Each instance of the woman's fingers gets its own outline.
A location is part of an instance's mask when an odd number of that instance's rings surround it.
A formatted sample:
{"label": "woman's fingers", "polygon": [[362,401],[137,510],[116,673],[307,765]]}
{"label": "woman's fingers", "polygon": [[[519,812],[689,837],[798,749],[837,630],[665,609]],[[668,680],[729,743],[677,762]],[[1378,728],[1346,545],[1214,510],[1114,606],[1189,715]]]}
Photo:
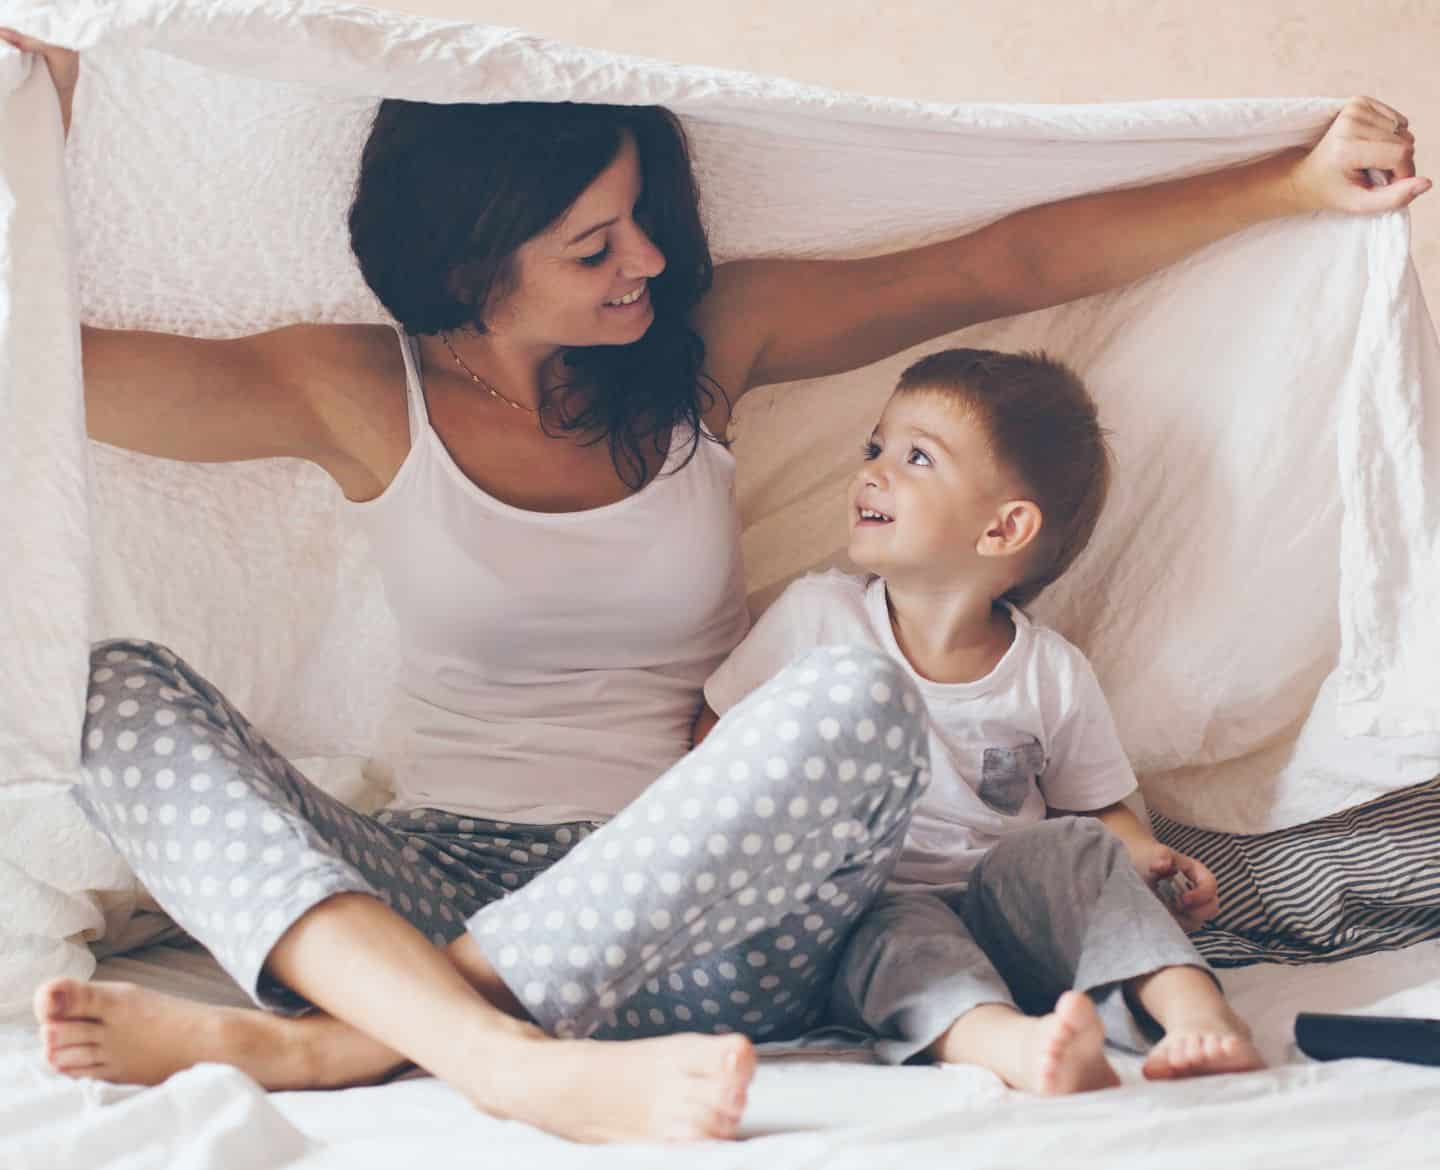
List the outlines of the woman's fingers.
{"label": "woman's fingers", "polygon": [[[1346,102],[1318,143],[1298,165],[1295,174],[1297,189],[1303,191],[1304,205],[1312,209],[1375,213],[1402,208],[1431,188],[1430,180],[1418,177],[1415,161],[1416,138],[1402,112],[1371,97],[1356,97]],[[1389,182],[1382,185],[1373,180],[1381,172]]]}
{"label": "woman's fingers", "polygon": [[1408,119],[1399,111],[1377,99],[1366,97],[1357,100],[1364,103],[1392,127],[1402,129],[1408,126]]}
{"label": "woman's fingers", "polygon": [[78,81],[80,61],[78,52],[43,42],[23,35],[12,29],[0,27],[0,40],[5,42],[24,52],[36,54],[44,58],[59,98],[62,118],[67,134],[69,128],[74,94]]}

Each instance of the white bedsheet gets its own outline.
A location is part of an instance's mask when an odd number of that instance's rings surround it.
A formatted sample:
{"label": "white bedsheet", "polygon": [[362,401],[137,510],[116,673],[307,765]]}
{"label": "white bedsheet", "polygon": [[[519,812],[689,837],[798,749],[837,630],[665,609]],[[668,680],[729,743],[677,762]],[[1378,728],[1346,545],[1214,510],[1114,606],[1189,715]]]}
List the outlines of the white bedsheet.
{"label": "white bedsheet", "polygon": [[[1144,1083],[1133,1060],[1119,1059],[1125,1084],[1117,1090],[1051,1101],[1014,1093],[980,1070],[880,1067],[806,1055],[762,1061],[738,1143],[685,1147],[581,1147],[478,1114],[450,1089],[428,1077],[339,1092],[266,1094],[241,1073],[217,1066],[200,1066],[151,1091],[68,1081],[42,1069],[31,1028],[14,1019],[0,1033],[0,1165],[9,1170],[391,1170],[397,1166],[618,1170],[683,1166],[706,1170],[1049,1168],[1068,1170],[1200,1170],[1434,1167],[1440,1159],[1440,1069],[1366,1061],[1311,1063],[1292,1047],[1292,1024],[1298,1009],[1440,1016],[1440,941],[1327,966],[1246,968],[1224,974],[1234,1004],[1252,1022],[1271,1069],[1255,1074],[1167,1084]],[[165,947],[101,965],[101,976],[135,981],[194,998],[239,1003],[243,998],[202,953]]]}

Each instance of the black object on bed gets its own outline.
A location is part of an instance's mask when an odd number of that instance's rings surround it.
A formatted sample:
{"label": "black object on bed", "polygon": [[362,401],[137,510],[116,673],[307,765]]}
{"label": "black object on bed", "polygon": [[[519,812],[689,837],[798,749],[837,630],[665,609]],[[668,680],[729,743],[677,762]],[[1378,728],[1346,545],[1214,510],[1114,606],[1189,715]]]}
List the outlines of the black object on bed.
{"label": "black object on bed", "polygon": [[1301,1012],[1297,1016],[1295,1026],[1296,1042],[1303,1053],[1319,1061],[1351,1058],[1377,1058],[1440,1067],[1440,1020],[1433,1019],[1314,1013]]}

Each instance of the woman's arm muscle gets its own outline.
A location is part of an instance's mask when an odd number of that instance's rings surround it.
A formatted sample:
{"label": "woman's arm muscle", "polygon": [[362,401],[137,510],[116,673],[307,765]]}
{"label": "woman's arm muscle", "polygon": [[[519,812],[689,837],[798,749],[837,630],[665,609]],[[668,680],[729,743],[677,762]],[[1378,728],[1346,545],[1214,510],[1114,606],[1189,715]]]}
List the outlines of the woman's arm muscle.
{"label": "woman's arm muscle", "polygon": [[349,331],[345,326],[297,326],[235,340],[204,340],[163,334],[84,328],[83,341],[87,428],[92,439],[163,458],[199,462],[221,462],[287,456],[325,463],[335,454],[330,425],[317,402],[328,372],[345,349],[338,335]]}

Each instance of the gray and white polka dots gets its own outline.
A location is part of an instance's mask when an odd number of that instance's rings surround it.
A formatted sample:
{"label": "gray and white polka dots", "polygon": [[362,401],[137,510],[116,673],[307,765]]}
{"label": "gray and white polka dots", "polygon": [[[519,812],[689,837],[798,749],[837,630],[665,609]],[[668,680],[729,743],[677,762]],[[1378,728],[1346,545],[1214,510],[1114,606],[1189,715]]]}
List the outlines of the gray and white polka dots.
{"label": "gray and white polka dots", "polygon": [[481,909],[470,926],[488,956],[538,1021],[558,1034],[624,1037],[686,1030],[743,1031],[760,1038],[790,1036],[817,1021],[840,945],[888,876],[925,777],[923,722],[910,683],[887,657],[842,647],[817,650],[784,671],[727,714],[705,742],[566,858],[513,896]]}
{"label": "gray and white polka dots", "polygon": [[85,784],[76,796],[94,824],[115,842],[159,902],[264,1006],[283,1011],[304,1004],[261,974],[268,951],[298,917],[336,892],[361,892],[380,898],[440,945],[469,928],[498,970],[540,1023],[557,1034],[623,1037],[687,1030],[741,1030],[761,1038],[791,1035],[813,1023],[823,1006],[838,947],[886,878],[925,777],[923,722],[910,684],[887,658],[865,650],[816,650],[735,708],[705,741],[608,824],[515,825],[424,809],[364,816],[327,796],[278,755],[213,687],[162,646],[128,641],[101,644],[95,651],[84,742]]}

